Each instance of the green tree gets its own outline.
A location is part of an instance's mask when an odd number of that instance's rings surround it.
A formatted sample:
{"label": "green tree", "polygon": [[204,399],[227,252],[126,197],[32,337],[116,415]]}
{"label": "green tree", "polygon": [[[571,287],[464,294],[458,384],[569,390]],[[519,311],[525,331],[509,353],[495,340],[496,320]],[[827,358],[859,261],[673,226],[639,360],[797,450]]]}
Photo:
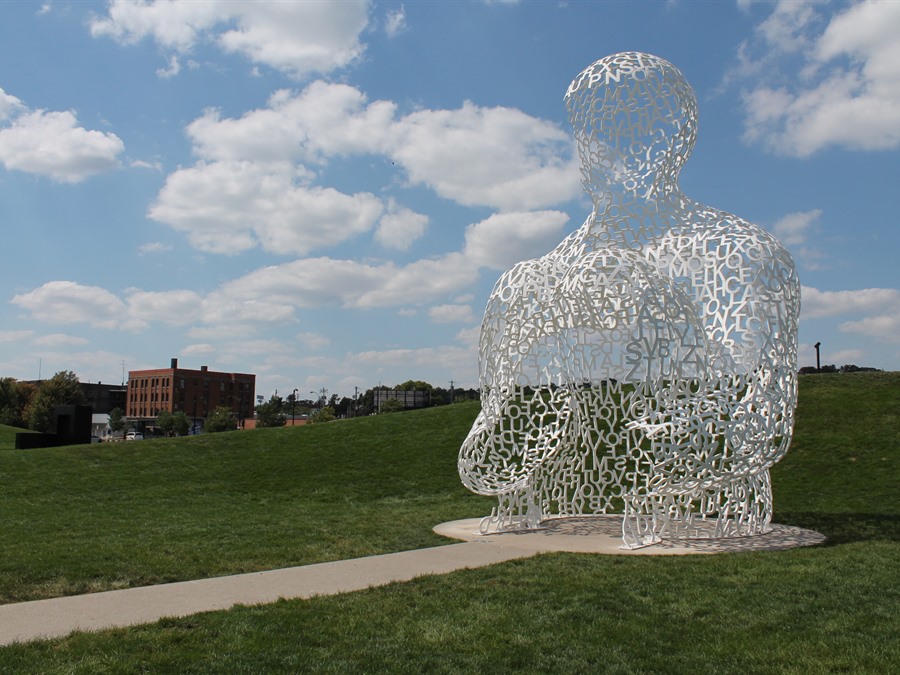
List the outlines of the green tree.
{"label": "green tree", "polygon": [[214,410],[206,419],[204,423],[204,432],[208,433],[212,433],[235,430],[237,427],[236,421],[232,413],[231,409],[223,406],[217,406]]}
{"label": "green tree", "polygon": [[406,409],[404,406],[399,400],[395,398],[391,398],[383,402],[381,406],[380,413],[391,413],[400,412]]}
{"label": "green tree", "polygon": [[165,410],[161,410],[158,415],[157,420],[157,427],[164,432],[167,437],[173,435],[175,422],[174,417],[171,413]]}
{"label": "green tree", "polygon": [[61,405],[76,405],[85,403],[85,398],[78,379],[74,372],[68,371],[60,371],[51,378],[40,385],[28,408],[28,427],[34,431],[47,432],[52,428],[54,406]]}
{"label": "green tree", "polygon": [[256,409],[256,424],[257,428],[275,427],[284,426],[286,422],[286,418],[284,408],[284,402],[280,396],[272,395],[268,401],[257,406]]}
{"label": "green tree", "polygon": [[186,414],[182,411],[177,411],[172,415],[173,425],[173,431],[176,436],[184,436],[188,435],[190,427],[190,421]]}
{"label": "green tree", "polygon": [[309,418],[309,423],[322,423],[332,421],[336,419],[334,409],[328,405],[315,411]]}
{"label": "green tree", "polygon": [[117,433],[124,431],[127,423],[124,413],[120,408],[116,407],[111,410],[109,414],[109,427],[112,432]]}
{"label": "green tree", "polygon": [[22,411],[24,407],[20,394],[20,384],[13,378],[5,377],[0,379],[0,424],[20,427],[24,426],[24,422],[22,418]]}

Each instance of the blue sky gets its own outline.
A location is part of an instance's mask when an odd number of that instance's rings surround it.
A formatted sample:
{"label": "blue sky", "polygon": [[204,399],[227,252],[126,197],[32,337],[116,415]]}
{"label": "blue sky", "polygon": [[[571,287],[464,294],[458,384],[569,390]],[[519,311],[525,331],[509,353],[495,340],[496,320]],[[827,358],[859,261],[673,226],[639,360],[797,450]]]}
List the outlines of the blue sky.
{"label": "blue sky", "polygon": [[477,386],[477,335],[486,299],[499,273],[520,259],[542,255],[583,222],[591,206],[581,188],[562,98],[571,79],[600,56],[627,50],[652,52],[676,64],[696,89],[700,104],[699,142],[680,179],[688,195],[757,223],[778,235],[795,257],[803,288],[799,363],[815,365],[814,343],[821,340],[822,362],[900,370],[900,285],[897,205],[900,145],[900,2],[329,2],[118,2],[5,2],[0,5],[0,216],[4,245],[0,307],[0,375],[32,380],[67,368],[86,381],[120,382],[124,370],[165,367],[174,356],[183,367],[257,373],[259,393],[321,390],[343,396],[376,385],[420,378],[438,386]]}

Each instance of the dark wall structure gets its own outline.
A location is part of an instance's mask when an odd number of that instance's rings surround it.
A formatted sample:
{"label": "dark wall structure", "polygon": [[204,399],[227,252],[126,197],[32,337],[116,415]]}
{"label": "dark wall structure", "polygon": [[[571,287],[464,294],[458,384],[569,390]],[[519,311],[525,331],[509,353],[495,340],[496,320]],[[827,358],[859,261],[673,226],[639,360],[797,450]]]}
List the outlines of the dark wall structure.
{"label": "dark wall structure", "polygon": [[16,433],[15,449],[28,449],[83,444],[91,444],[91,436],[92,407],[80,405],[54,406],[54,413],[51,433]]}

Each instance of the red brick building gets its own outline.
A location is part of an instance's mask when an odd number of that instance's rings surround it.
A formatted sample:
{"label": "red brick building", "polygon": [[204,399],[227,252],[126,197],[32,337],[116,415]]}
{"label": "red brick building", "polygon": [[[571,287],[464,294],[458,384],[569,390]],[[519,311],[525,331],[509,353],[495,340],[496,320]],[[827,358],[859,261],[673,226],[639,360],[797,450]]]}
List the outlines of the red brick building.
{"label": "red brick building", "polygon": [[255,374],[214,372],[203,366],[198,370],[179,368],[177,359],[172,359],[170,368],[135,371],[130,371],[127,388],[126,417],[133,423],[153,423],[162,410],[172,413],[182,411],[191,419],[204,419],[218,406],[229,408],[240,422],[254,416],[255,396]]}

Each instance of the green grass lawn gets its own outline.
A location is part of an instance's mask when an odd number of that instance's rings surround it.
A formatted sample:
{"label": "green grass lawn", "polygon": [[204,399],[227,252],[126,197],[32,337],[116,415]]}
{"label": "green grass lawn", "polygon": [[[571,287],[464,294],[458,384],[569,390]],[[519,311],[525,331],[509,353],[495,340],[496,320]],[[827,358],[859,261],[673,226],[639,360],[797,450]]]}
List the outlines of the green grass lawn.
{"label": "green grass lawn", "polygon": [[479,407],[472,404],[293,428],[266,429],[182,438],[98,444],[76,447],[22,451],[0,448],[0,512],[4,528],[0,541],[0,602],[11,602],[343,559],[449,543],[431,532],[434,523],[487,513],[493,501],[470,494],[456,478],[455,454]]}
{"label": "green grass lawn", "polygon": [[6,425],[0,424],[0,449],[11,449],[15,447],[15,440],[16,434],[21,432],[30,433],[28,429],[22,429]]}
{"label": "green grass lawn", "polygon": [[[209,613],[133,628],[0,648],[0,672],[357,672],[361,671],[436,672],[895,672],[900,661],[900,497],[900,373],[809,375],[802,378],[795,441],[787,457],[773,470],[776,521],[815,528],[830,538],[824,546],[780,552],[656,558],[555,554],[343,595]],[[0,509],[5,525],[0,545],[1,587],[6,601],[311,562],[442,543],[429,532],[435,522],[487,513],[492,502],[467,494],[457,483],[454,455],[478,407],[462,405],[295,429],[263,430],[178,440],[22,452],[0,449]]]}

